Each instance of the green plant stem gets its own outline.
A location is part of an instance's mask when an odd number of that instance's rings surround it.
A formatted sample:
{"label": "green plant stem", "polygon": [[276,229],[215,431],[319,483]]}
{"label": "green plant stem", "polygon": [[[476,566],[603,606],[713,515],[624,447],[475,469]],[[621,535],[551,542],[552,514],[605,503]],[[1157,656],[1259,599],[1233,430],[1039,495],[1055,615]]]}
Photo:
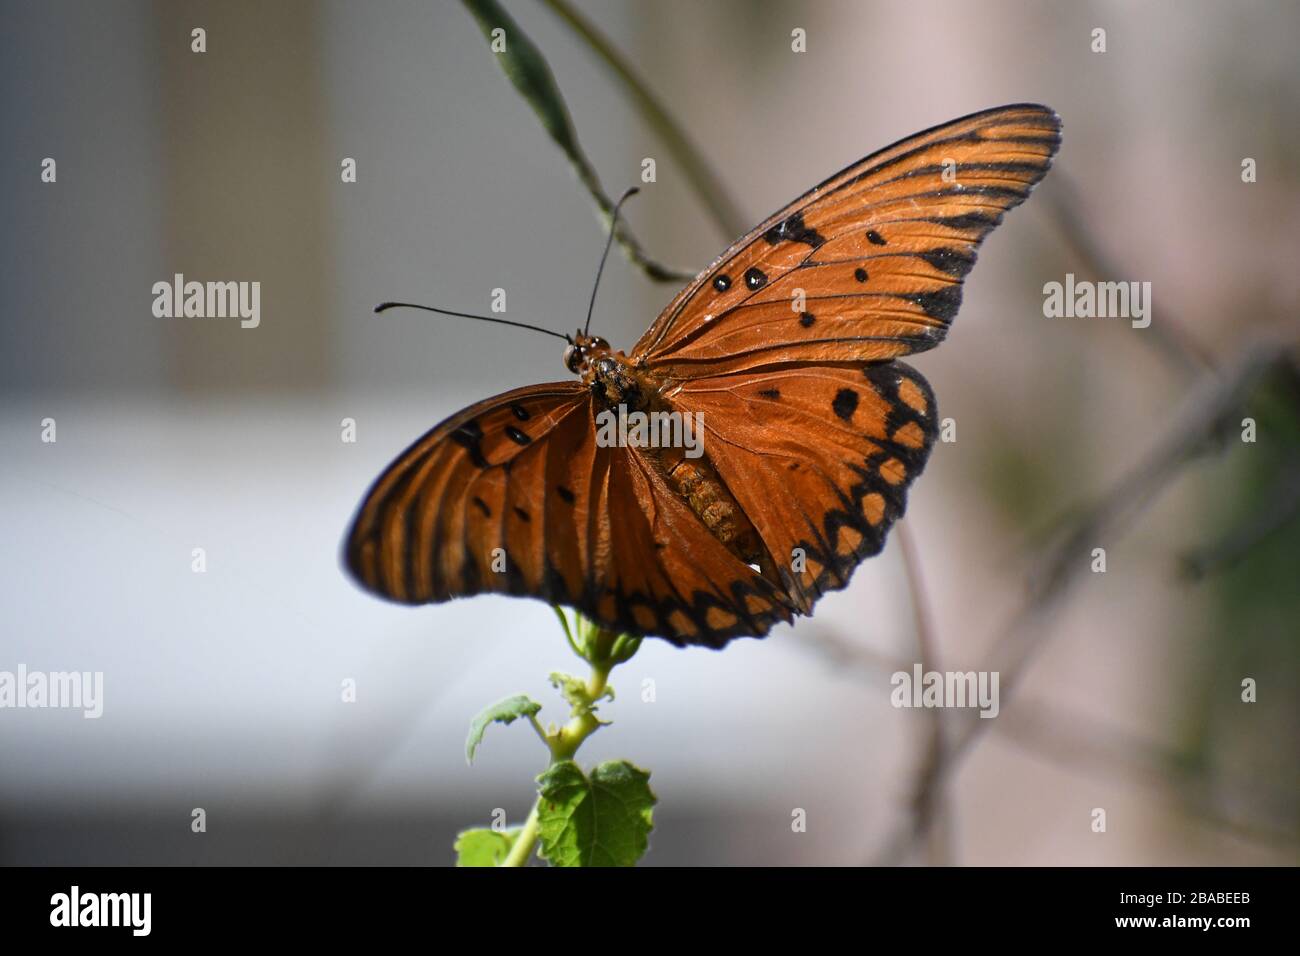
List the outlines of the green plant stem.
{"label": "green plant stem", "polygon": [[549,738],[541,724],[534,715],[530,714],[527,717],[528,721],[544,744],[550,746]]}
{"label": "green plant stem", "polygon": [[510,851],[500,866],[505,867],[521,867],[526,866],[531,857],[539,838],[539,817],[540,797],[534,803],[529,815]]}
{"label": "green plant stem", "polygon": [[[583,742],[601,726],[601,722],[595,715],[592,709],[588,708],[573,716],[569,723],[560,729],[551,740],[552,763],[571,759]],[[586,686],[588,697],[593,703],[605,693],[610,668],[594,665]]]}
{"label": "green plant stem", "polygon": [[[595,715],[594,705],[607,691],[608,677],[613,664],[593,664],[590,676],[586,684],[586,691],[590,704],[574,715],[567,724],[551,735],[542,735],[551,752],[550,765],[572,759],[584,741],[603,725]],[[531,860],[540,837],[539,819],[540,797],[534,804],[526,821],[506,858],[500,865],[504,867],[524,867]],[[541,734],[540,726],[530,715],[530,719]]]}

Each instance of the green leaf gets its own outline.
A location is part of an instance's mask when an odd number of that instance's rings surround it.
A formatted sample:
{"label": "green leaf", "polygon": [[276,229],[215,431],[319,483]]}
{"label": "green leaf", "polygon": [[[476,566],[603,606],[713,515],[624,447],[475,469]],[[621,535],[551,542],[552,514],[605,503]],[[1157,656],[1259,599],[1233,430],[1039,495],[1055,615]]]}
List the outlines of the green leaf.
{"label": "green leaf", "polygon": [[574,716],[591,709],[591,701],[587,693],[585,681],[580,678],[560,672],[552,672],[549,676],[549,681],[560,693],[566,702],[570,704]]}
{"label": "green leaf", "polygon": [[552,765],[539,779],[539,825],[543,856],[554,866],[633,866],[644,853],[652,826],[652,808],[657,800],[648,784],[650,774],[625,761],[610,761],[597,766],[589,777],[571,760]]}
{"label": "green leaf", "polygon": [[[532,109],[549,135],[565,154],[573,170],[592,197],[602,222],[609,228],[614,204],[604,191],[594,168],[581,147],[567,106],[545,57],[527,35],[496,0],[463,0],[490,46],[500,38],[492,36],[495,30],[502,30],[504,35],[504,50],[493,52],[508,79]],[[692,273],[668,268],[648,258],[624,223],[619,222],[615,231],[615,237],[626,257],[655,281],[687,281],[694,277]]]}
{"label": "green leaf", "polygon": [[497,702],[484,709],[472,720],[466,742],[466,750],[467,762],[472,763],[476,749],[480,742],[489,723],[497,722],[508,725],[520,717],[532,717],[540,711],[542,705],[523,695],[516,695]]}
{"label": "green leaf", "polygon": [[454,845],[457,856],[456,867],[492,867],[500,865],[510,851],[520,832],[518,827],[504,831],[482,828],[461,831]]}

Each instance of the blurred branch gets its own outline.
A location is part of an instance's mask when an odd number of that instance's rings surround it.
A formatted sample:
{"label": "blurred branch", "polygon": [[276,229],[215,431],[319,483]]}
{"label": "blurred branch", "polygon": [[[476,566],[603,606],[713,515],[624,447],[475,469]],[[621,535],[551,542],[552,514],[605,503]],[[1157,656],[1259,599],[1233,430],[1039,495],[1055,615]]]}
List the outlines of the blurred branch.
{"label": "blurred branch", "polygon": [[[1107,257],[1088,229],[1079,210],[1076,191],[1071,180],[1059,169],[1053,171],[1053,189],[1044,191],[1045,200],[1052,213],[1052,219],[1086,271],[1094,280],[1103,281],[1113,280],[1125,273]],[[1162,318],[1151,323],[1149,341],[1158,346],[1186,372],[1191,373],[1214,367],[1214,362],[1208,351],[1201,347],[1188,330],[1187,326],[1178,315],[1162,305]]]}
{"label": "blurred branch", "polygon": [[[1040,625],[1087,564],[1086,555],[1109,536],[1131,527],[1138,516],[1207,445],[1212,445],[1228,418],[1238,409],[1266,371],[1284,359],[1284,349],[1273,344],[1249,347],[1234,371],[1226,376],[1207,374],[1180,415],[1143,462],[1060,530],[1056,544],[1036,561],[1022,605],[999,631],[1001,636],[980,670],[1000,673],[1000,692],[1004,708],[1025,671],[1052,631]],[[926,778],[926,787],[941,788],[957,765],[993,721],[967,717],[961,730],[947,737],[941,758]],[[911,819],[887,838],[877,860],[880,864],[901,862],[933,824],[933,818],[914,813]]]}
{"label": "blurred branch", "polygon": [[716,173],[703,155],[636,74],[627,61],[600,32],[565,0],[541,0],[585,42],[622,85],[645,120],[657,133],[682,169],[701,203],[707,208],[728,242],[744,233],[751,226],[732,198],[724,181]]}
{"label": "blurred branch", "polygon": [[[606,230],[611,226],[614,203],[605,192],[594,168],[581,147],[566,104],[553,75],[543,55],[526,34],[495,0],[461,0],[473,15],[490,45],[494,43],[493,30],[504,30],[504,50],[495,54],[506,76],[536,114],[545,130],[566,155],[575,174],[592,198]],[[651,280],[685,282],[695,277],[693,273],[662,265],[647,256],[623,219],[616,225],[615,238],[626,258],[641,269]]]}
{"label": "blurred branch", "polygon": [[1186,554],[1180,561],[1184,575],[1195,580],[1231,567],[1258,545],[1283,528],[1300,513],[1300,456],[1292,456],[1275,480],[1272,488],[1264,497],[1269,504],[1247,524],[1234,530],[1217,543],[1204,549]]}
{"label": "blurred branch", "polygon": [[[1011,718],[998,728],[1000,735],[1025,749],[1073,769],[1089,764],[1102,769],[1120,770],[1144,785],[1169,791],[1202,824],[1274,849],[1280,844],[1300,845],[1300,835],[1284,826],[1257,822],[1270,814],[1269,807],[1288,807],[1293,801],[1293,790],[1254,779],[1248,789],[1220,795],[1218,802],[1207,799],[1206,794],[1218,791],[1221,781],[1201,771],[1195,770],[1185,755],[1173,749],[1138,738],[1074,712],[1067,713],[1037,702],[1021,700],[1009,713]],[[1250,818],[1223,812],[1216,804],[1252,805]]]}
{"label": "blurred branch", "polygon": [[[1190,798],[1189,793],[1202,794],[1216,790],[1216,780],[1199,771],[1177,750],[1136,736],[1082,714],[1021,696],[995,720],[988,721],[992,731],[1029,753],[1071,770],[1087,764],[1102,772],[1122,775],[1145,787],[1175,796],[1190,818],[1200,824],[1273,849],[1280,843],[1300,846],[1300,835],[1284,826],[1264,824],[1220,811],[1214,802],[1201,796]],[[810,646],[840,671],[850,666],[876,677],[907,669],[911,664],[850,641],[833,631],[819,630]],[[1256,779],[1249,790],[1222,796],[1218,803],[1257,803],[1256,817],[1265,815],[1262,791],[1277,805],[1286,806],[1291,798],[1289,789]],[[895,833],[890,846],[881,852],[877,863],[903,863],[915,842],[929,824],[915,816]],[[940,783],[927,780],[927,786],[940,787]]]}
{"label": "blurred branch", "polygon": [[[1258,546],[1286,527],[1300,512],[1300,451],[1293,449],[1283,454],[1270,488],[1261,496],[1266,503],[1258,513],[1211,546],[1185,554],[1180,562],[1183,573],[1193,580],[1230,568]],[[1279,362],[1279,399],[1286,403],[1292,420],[1300,420],[1300,360],[1293,351],[1288,361]]]}

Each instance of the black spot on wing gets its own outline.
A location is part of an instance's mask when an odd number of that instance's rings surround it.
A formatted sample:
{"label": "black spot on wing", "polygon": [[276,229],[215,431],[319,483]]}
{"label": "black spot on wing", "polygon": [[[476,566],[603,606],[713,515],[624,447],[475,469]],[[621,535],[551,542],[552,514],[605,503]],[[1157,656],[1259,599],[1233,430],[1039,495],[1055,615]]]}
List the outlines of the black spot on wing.
{"label": "black spot on wing", "polygon": [[563,501],[571,505],[575,503],[576,497],[572,490],[562,485],[557,485],[556,488],[557,493]]}
{"label": "black spot on wing", "polygon": [[718,292],[726,292],[731,286],[731,280],[729,276],[725,274],[718,274],[712,281],[713,288]]}
{"label": "black spot on wing", "polygon": [[883,246],[887,244],[885,239],[880,234],[877,230],[867,230],[866,237],[871,244]]}
{"label": "black spot on wing", "polygon": [[824,243],[825,239],[813,229],[806,226],[801,212],[796,212],[786,219],[766,231],[762,237],[771,245],[775,245],[783,241],[788,241],[804,243],[815,249]]}
{"label": "black spot on wing", "polygon": [[517,517],[522,521],[527,523],[531,521],[531,517],[528,511],[520,507],[516,506],[513,510]]}
{"label": "black spot on wing", "polygon": [[750,290],[757,290],[767,283],[767,275],[756,267],[752,267],[746,271],[744,277],[746,285]]}
{"label": "black spot on wing", "polygon": [[482,451],[481,444],[483,433],[481,428],[475,420],[469,420],[451,432],[450,438],[465,449],[476,466],[482,468],[488,468],[488,463]]}
{"label": "black spot on wing", "polygon": [[854,278],[860,283],[865,283],[869,277],[867,270],[865,268],[857,267],[854,272]]}
{"label": "black spot on wing", "polygon": [[531,417],[528,411],[518,403],[512,403],[510,407],[512,412],[516,418],[522,421],[526,421]]}
{"label": "black spot on wing", "polygon": [[843,388],[838,391],[833,400],[832,408],[837,417],[846,422],[850,421],[859,403],[859,396],[857,392],[848,388]]}
{"label": "black spot on wing", "polygon": [[999,224],[1002,219],[1001,213],[991,215],[983,212],[971,212],[962,215],[947,217],[932,217],[927,220],[932,223],[964,231],[977,229],[985,233]]}
{"label": "black spot on wing", "polygon": [[936,269],[959,278],[969,273],[975,264],[976,257],[973,253],[949,247],[942,247],[915,254],[920,258]]}
{"label": "black spot on wing", "polygon": [[492,513],[490,508],[479,496],[474,496],[472,499],[473,504],[482,512],[485,517],[491,517]]}
{"label": "black spot on wing", "polygon": [[772,388],[760,390],[758,393],[759,396],[770,400],[776,400],[780,399],[780,389]]}
{"label": "black spot on wing", "polygon": [[804,312],[800,315],[799,322],[803,328],[808,328],[812,326],[816,319],[814,314],[808,312]]}
{"label": "black spot on wing", "polygon": [[953,284],[938,290],[901,296],[907,300],[919,305],[927,316],[949,323],[956,315],[961,303],[961,285]]}
{"label": "black spot on wing", "polygon": [[521,446],[526,446],[531,444],[532,440],[528,435],[513,426],[507,426],[505,430],[508,437],[517,444]]}

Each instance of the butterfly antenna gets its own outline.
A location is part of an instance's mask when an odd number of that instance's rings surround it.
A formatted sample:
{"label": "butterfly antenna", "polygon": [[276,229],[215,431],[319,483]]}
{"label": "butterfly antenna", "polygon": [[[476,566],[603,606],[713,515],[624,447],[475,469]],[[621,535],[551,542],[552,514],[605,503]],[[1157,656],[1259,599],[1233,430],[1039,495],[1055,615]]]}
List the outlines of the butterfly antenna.
{"label": "butterfly antenna", "polygon": [[568,344],[573,344],[573,338],[569,335],[529,324],[494,317],[453,311],[417,304],[401,302],[385,302],[375,308],[376,315],[392,308],[409,308],[422,310],[446,316],[466,318],[476,320],[506,325],[527,329],[565,340]]}
{"label": "butterfly antenna", "polygon": [[640,191],[638,187],[630,187],[622,195],[616,203],[611,213],[609,231],[606,244],[601,258],[592,292],[587,316],[583,331],[585,336],[589,328],[602,272],[616,233],[620,209],[626,200]]}

